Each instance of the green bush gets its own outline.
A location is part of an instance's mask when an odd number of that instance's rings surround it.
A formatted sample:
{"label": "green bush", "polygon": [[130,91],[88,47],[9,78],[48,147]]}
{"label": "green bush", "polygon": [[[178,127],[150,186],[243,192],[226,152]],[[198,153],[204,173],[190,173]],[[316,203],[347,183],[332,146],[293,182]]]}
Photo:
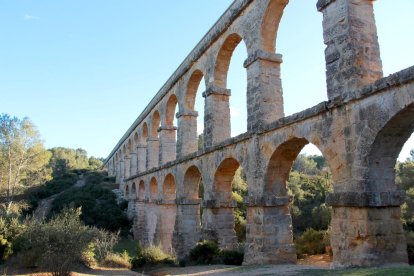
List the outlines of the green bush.
{"label": "green bush", "polygon": [[220,253],[220,259],[223,264],[228,265],[234,265],[241,266],[243,262],[244,257],[244,253],[242,252],[231,250],[222,250]]}
{"label": "green bush", "polygon": [[126,251],[120,254],[112,253],[106,256],[104,260],[101,262],[101,266],[109,268],[121,268],[130,269],[132,268],[131,259],[131,258]]}
{"label": "green bush", "polygon": [[204,240],[204,241],[197,243],[195,247],[191,249],[189,253],[188,260],[197,264],[211,264],[216,263],[218,262],[217,258],[220,252],[218,245],[214,242],[212,241]]}
{"label": "green bush", "polygon": [[136,257],[132,260],[132,264],[133,268],[140,268],[146,266],[152,266],[161,264],[168,265],[172,265],[176,264],[176,259],[172,256],[162,251],[161,247],[153,246],[143,248],[139,245],[138,244],[137,251],[137,257]]}
{"label": "green bush", "polygon": [[328,231],[319,231],[309,228],[300,236],[295,240],[296,249],[298,256],[302,256],[306,254],[312,255],[325,253],[325,249],[329,244],[329,239],[327,236]]}
{"label": "green bush", "polygon": [[24,265],[30,267],[37,266],[50,272],[54,275],[69,275],[69,272],[74,264],[82,262],[84,258],[85,252],[90,251],[91,245],[95,240],[107,234],[100,230],[86,226],[79,219],[80,213],[80,209],[74,210],[65,209],[62,213],[53,218],[49,222],[32,220],[26,220],[26,230],[16,239],[16,249],[19,253]]}
{"label": "green bush", "polygon": [[130,228],[130,222],[121,208],[117,203],[115,195],[108,186],[110,186],[114,183],[103,181],[108,178],[103,173],[97,172],[89,172],[86,177],[86,185],[80,188],[74,188],[65,191],[57,197],[52,203],[51,214],[56,214],[60,212],[65,208],[69,207],[82,208],[81,220],[87,225],[94,226],[113,232],[121,230],[121,236],[127,236]]}
{"label": "green bush", "polygon": [[1,235],[0,236],[0,264],[3,260],[4,262],[12,253],[12,246],[11,242],[6,239]]}
{"label": "green bush", "polygon": [[412,265],[414,264],[414,232],[410,231],[406,231],[407,250],[409,264]]}

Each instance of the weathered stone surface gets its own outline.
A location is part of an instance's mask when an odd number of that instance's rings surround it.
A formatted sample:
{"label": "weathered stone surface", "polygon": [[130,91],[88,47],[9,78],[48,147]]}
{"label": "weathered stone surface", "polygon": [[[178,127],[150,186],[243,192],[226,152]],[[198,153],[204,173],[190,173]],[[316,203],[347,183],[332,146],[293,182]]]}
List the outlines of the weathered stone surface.
{"label": "weathered stone surface", "polygon": [[[373,10],[373,0],[318,0],[317,7],[323,14],[323,23],[328,101],[287,117],[284,116],[281,70],[282,56],[276,53],[276,34],[287,0],[236,0],[179,67],[125,134],[105,162],[109,175],[115,176],[120,190],[129,201],[129,214],[134,217],[133,234],[144,245],[157,244],[183,258],[198,241],[205,238],[216,240],[222,248],[232,248],[236,243],[231,185],[234,174],[239,166],[243,167],[248,182],[247,213],[247,228],[244,264],[263,264],[296,263],[296,254],[293,241],[290,199],[287,194],[286,183],[294,160],[306,144],[311,143],[318,147],[328,163],[334,182],[333,193],[327,197],[327,203],[332,206],[332,241],[334,266],[367,266],[400,263],[407,263],[406,243],[400,219],[400,206],[405,196],[395,186],[395,163],[402,146],[414,130],[414,66],[383,78]],[[246,45],[248,57],[244,64],[247,72],[247,132],[236,137],[230,138],[230,91],[227,87],[227,71],[233,51],[242,40]],[[197,112],[194,108],[195,95],[203,77],[206,81],[204,144],[199,150],[197,140]],[[203,181],[204,193],[200,197],[199,184]],[[172,124],[175,115],[178,119],[177,130]],[[176,105],[179,111],[174,115]]]}

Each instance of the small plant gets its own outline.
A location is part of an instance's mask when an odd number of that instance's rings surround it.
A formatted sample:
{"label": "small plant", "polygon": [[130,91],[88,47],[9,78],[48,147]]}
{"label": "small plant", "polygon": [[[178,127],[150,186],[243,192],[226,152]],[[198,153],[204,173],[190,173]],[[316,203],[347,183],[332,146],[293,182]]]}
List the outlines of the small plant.
{"label": "small plant", "polygon": [[241,266],[243,262],[244,257],[244,253],[242,252],[237,251],[233,250],[222,250],[220,253],[220,259],[223,264],[228,265],[234,265]]}
{"label": "small plant", "polygon": [[194,262],[197,264],[212,264],[218,262],[217,258],[220,252],[218,245],[214,242],[212,241],[204,240],[204,241],[197,243],[197,245],[190,251],[189,256],[188,258],[190,262]]}
{"label": "small plant", "polygon": [[157,246],[152,246],[144,248],[138,245],[137,250],[137,257],[136,257],[132,260],[132,264],[133,268],[140,268],[146,266],[152,266],[161,264],[168,265],[173,265],[176,263],[176,259],[173,256],[163,252],[161,248]]}
{"label": "small plant", "polygon": [[110,268],[121,268],[130,269],[132,268],[131,259],[131,258],[125,250],[124,252],[120,254],[112,253],[108,254],[105,258],[101,263],[102,266]]}
{"label": "small plant", "polygon": [[326,231],[319,231],[309,228],[300,236],[295,240],[295,243],[298,256],[302,256],[306,254],[312,255],[325,253],[325,249],[328,244],[329,239],[327,236]]}

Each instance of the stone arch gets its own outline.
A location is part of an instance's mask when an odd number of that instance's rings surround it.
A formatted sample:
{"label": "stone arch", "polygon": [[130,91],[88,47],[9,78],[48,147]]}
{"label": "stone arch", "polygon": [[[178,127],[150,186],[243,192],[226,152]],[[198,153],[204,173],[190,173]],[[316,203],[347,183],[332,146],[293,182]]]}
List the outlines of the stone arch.
{"label": "stone arch", "polygon": [[176,219],[177,211],[177,207],[175,203],[176,195],[176,186],[174,177],[170,172],[165,178],[163,184],[162,191],[162,195],[163,199],[162,201],[160,219],[161,219],[160,230],[160,239],[163,250],[167,252],[171,252],[173,248],[172,243],[174,230]]}
{"label": "stone arch", "polygon": [[159,137],[158,136],[158,129],[160,126],[160,112],[159,114],[158,110],[155,110],[153,114],[152,113],[151,124],[150,136],[153,138]]}
{"label": "stone arch", "polygon": [[136,184],[134,181],[132,184],[131,193],[131,197],[134,199],[138,198],[137,197],[137,191]]}
{"label": "stone arch", "polygon": [[269,161],[267,168],[267,172],[265,177],[264,188],[264,194],[267,195],[282,196],[286,196],[287,193],[286,182],[288,180],[290,171],[292,167],[293,163],[299,154],[303,147],[309,143],[307,139],[303,138],[293,138],[278,146],[277,148],[273,153]]}
{"label": "stone arch", "polygon": [[230,157],[222,161],[216,171],[214,177],[214,190],[215,198],[219,199],[224,202],[230,202],[232,199],[232,182],[235,174],[237,170],[240,166],[240,163],[234,158]]}
{"label": "stone arch", "polygon": [[137,147],[139,143],[139,140],[138,133],[135,131],[133,138],[135,148],[136,147]]}
{"label": "stone arch", "polygon": [[289,1],[271,0],[268,5],[265,11],[261,25],[261,31],[262,49],[267,52],[274,53],[276,50],[276,41],[278,28],[283,14],[284,9]]}
{"label": "stone arch", "polygon": [[196,68],[189,79],[187,84],[187,88],[184,99],[184,108],[191,111],[195,111],[195,106],[196,94],[204,75],[202,71]]}
{"label": "stone arch", "polygon": [[130,139],[128,139],[127,146],[127,153],[130,154],[132,150],[132,140]]}
{"label": "stone arch", "polygon": [[202,175],[200,171],[197,166],[193,165],[193,166],[189,167],[185,173],[184,178],[184,197],[188,199],[198,199],[199,197],[199,185],[202,178]]}
{"label": "stone arch", "polygon": [[142,179],[139,183],[138,190],[138,195],[137,197],[139,201],[144,201],[146,196],[145,193],[145,183]]}
{"label": "stone arch", "polygon": [[129,198],[129,187],[130,186],[126,185],[124,187],[124,197],[127,201]]}
{"label": "stone arch", "polygon": [[176,185],[174,176],[170,173],[165,178],[163,184],[163,188],[162,192],[163,200],[170,201],[174,201],[176,198]]}
{"label": "stone arch", "polygon": [[172,94],[169,98],[166,104],[165,110],[164,125],[165,126],[172,127],[174,126],[175,110],[176,112],[177,102],[178,104],[177,98],[175,94]]}
{"label": "stone arch", "polygon": [[148,126],[146,122],[144,122],[142,126],[141,132],[140,143],[144,145],[148,144],[147,143],[148,133]]}
{"label": "stone arch", "polygon": [[215,69],[215,83],[218,87],[223,88],[227,88],[227,77],[231,59],[233,53],[236,48],[243,39],[239,34],[233,33],[227,37],[220,49],[217,56],[216,60]]}
{"label": "stone arch", "polygon": [[414,104],[412,103],[395,114],[390,118],[378,132],[367,156],[364,161],[364,162],[368,169],[364,185],[365,191],[393,191],[397,189],[395,182],[395,165],[402,148],[413,132],[414,128]]}
{"label": "stone arch", "polygon": [[149,187],[149,197],[152,203],[158,200],[158,183],[155,177],[153,177],[150,182]]}

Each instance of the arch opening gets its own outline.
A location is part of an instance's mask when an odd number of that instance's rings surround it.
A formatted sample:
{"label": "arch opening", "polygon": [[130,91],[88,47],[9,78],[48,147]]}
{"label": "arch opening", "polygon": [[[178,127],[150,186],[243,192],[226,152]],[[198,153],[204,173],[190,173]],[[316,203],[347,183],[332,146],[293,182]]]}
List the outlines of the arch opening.
{"label": "arch opening", "polygon": [[[319,150],[305,138],[293,138],[288,141],[278,146],[270,158],[265,179],[264,195],[280,197],[290,197],[290,203],[286,207],[283,212],[291,216],[291,219],[284,221],[284,227],[291,229],[291,238],[295,245],[298,257],[304,254],[312,255],[319,254],[327,254],[326,257],[331,261],[329,252],[325,250],[330,243],[329,236],[329,227],[331,223],[331,209],[325,205],[325,201],[327,194],[333,191],[333,181],[328,162]],[[306,247],[306,240],[305,236],[313,235],[318,238],[319,247]],[[312,149],[309,145],[313,145]]]}
{"label": "arch opening", "polygon": [[163,185],[163,200],[172,201],[174,201],[176,198],[176,186],[174,177],[172,174],[168,174],[165,179]]}
{"label": "arch opening", "polygon": [[229,97],[230,119],[230,129],[231,137],[234,137],[247,131],[247,72],[244,67],[244,63],[247,58],[247,49],[243,39],[240,35],[233,32],[225,41],[218,54],[215,69],[215,83],[217,86],[222,88],[231,89],[231,96]]}
{"label": "arch opening", "polygon": [[231,228],[230,230],[228,223],[225,225],[220,225],[220,222],[216,222],[219,226],[219,235],[223,235],[217,239],[222,247],[233,247],[238,243],[244,243],[246,239],[247,207],[243,200],[247,196],[248,188],[246,177],[243,168],[237,160],[232,158],[226,158],[218,167],[214,177],[214,197],[219,201],[225,203],[235,202],[237,205],[230,204],[231,208],[219,208],[222,210],[218,210],[218,215],[227,217],[226,222],[232,221]]}
{"label": "arch opening", "polygon": [[145,184],[143,180],[141,180],[139,184],[138,191],[138,200],[142,202],[143,201],[145,200]]}

